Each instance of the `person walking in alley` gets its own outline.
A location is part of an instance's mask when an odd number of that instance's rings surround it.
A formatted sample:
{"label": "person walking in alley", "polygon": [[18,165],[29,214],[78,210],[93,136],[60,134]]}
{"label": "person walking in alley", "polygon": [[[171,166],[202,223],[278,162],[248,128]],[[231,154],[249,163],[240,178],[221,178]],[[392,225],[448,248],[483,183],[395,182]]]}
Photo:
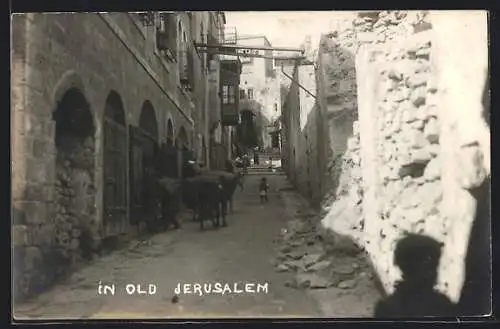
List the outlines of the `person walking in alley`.
{"label": "person walking in alley", "polygon": [[374,316],[377,318],[393,318],[397,317],[412,318],[429,316],[453,317],[456,315],[455,304],[450,301],[446,296],[434,289],[437,277],[437,270],[441,256],[441,244],[437,241],[430,237],[416,234],[408,234],[397,243],[394,255],[394,264],[399,267],[402,273],[402,281],[397,284],[393,294],[382,300],[377,303]]}
{"label": "person walking in alley", "polygon": [[266,177],[262,177],[261,181],[259,185],[259,192],[261,204],[269,202],[268,198],[268,194],[269,186],[267,183],[267,181]]}

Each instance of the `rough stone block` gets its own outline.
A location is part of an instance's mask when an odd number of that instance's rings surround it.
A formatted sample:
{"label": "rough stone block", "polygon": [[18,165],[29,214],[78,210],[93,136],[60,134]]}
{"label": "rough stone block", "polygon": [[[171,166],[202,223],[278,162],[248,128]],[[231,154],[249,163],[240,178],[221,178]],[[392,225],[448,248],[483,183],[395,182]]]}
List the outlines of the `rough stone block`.
{"label": "rough stone block", "polygon": [[42,263],[42,254],[40,248],[36,247],[26,247],[25,249],[24,262],[24,268],[27,272],[28,271],[36,269],[39,269]]}
{"label": "rough stone block", "polygon": [[339,282],[337,286],[338,288],[343,289],[352,289],[356,287],[357,283],[357,281],[353,279],[349,280],[347,280]]}
{"label": "rough stone block", "polygon": [[416,51],[415,53],[415,57],[418,58],[428,59],[427,60],[430,58],[430,52],[431,54],[430,48],[429,48],[425,47],[427,48],[422,48]]}
{"label": "rough stone block", "polygon": [[415,89],[414,89],[411,95],[410,99],[412,103],[415,107],[419,107],[423,105],[425,105],[427,92],[426,93],[426,89],[422,87],[420,87]]}
{"label": "rough stone block", "polygon": [[33,201],[44,202],[53,201],[53,187],[48,186],[42,183],[27,183],[25,189],[24,200],[29,201]]}
{"label": "rough stone block", "polygon": [[406,108],[402,110],[401,115],[401,120],[405,123],[411,123],[415,121],[416,120],[415,109],[410,109]]}
{"label": "rough stone block", "polygon": [[389,70],[388,75],[389,79],[395,80],[398,81],[398,82],[403,80],[403,73],[396,68],[393,68]]}
{"label": "rough stone block", "polygon": [[438,89],[437,82],[435,78],[431,77],[427,82],[427,90],[428,92],[433,94],[436,93]]}
{"label": "rough stone block", "polygon": [[354,121],[353,124],[353,136],[359,136],[360,132],[359,127],[359,121]]}
{"label": "rough stone block", "polygon": [[420,87],[425,86],[427,85],[427,81],[429,78],[429,74],[425,73],[417,73],[419,74],[414,74],[406,78],[406,85],[411,88],[416,88]]}
{"label": "rough stone block", "polygon": [[422,131],[418,130],[419,129],[414,129],[410,126],[408,126],[403,128],[402,135],[402,139],[407,145],[413,149],[417,149],[425,147],[428,144]]}
{"label": "rough stone block", "polygon": [[32,182],[45,183],[47,182],[47,176],[46,174],[47,170],[51,164],[51,158],[45,157],[41,158],[26,158],[27,172],[27,179]]}
{"label": "rough stone block", "polygon": [[[429,205],[439,205],[442,200],[443,194],[443,188],[440,180],[435,180],[431,182],[430,182],[419,187],[419,194],[425,198],[425,202]],[[426,207],[424,208],[428,208],[430,207]]]}
{"label": "rough stone block", "polygon": [[455,175],[460,185],[465,189],[469,189],[474,188],[480,185],[484,180],[487,175],[487,172],[483,163],[484,161],[484,155],[481,149],[478,145],[474,145],[460,148],[458,153],[457,160],[459,164],[457,164],[458,171]]}
{"label": "rough stone block", "polygon": [[419,149],[412,151],[411,157],[413,163],[421,164],[429,162],[432,158],[430,152],[427,147],[425,148]]}
{"label": "rough stone block", "polygon": [[438,143],[439,141],[440,130],[438,124],[437,120],[435,118],[431,118],[426,124],[424,130],[424,134],[426,139],[431,143]]}
{"label": "rough stone block", "polygon": [[354,151],[358,149],[359,148],[359,144],[356,138],[349,138],[347,142],[347,146],[348,150]]}
{"label": "rough stone block", "polygon": [[439,179],[441,174],[441,164],[440,159],[441,158],[437,157],[431,160],[427,165],[424,172],[424,177],[426,181],[433,181]]}
{"label": "rough stone block", "polygon": [[425,121],[420,119],[417,120],[412,122],[410,125],[412,129],[421,130],[423,130],[425,125]]}
{"label": "rough stone block", "polygon": [[440,154],[441,150],[441,148],[439,144],[431,144],[427,146],[427,150],[428,149],[431,156],[434,157],[438,156]]}
{"label": "rough stone block", "polygon": [[427,120],[432,117],[428,114],[425,106],[423,106],[416,109],[415,115],[417,120],[423,121],[427,121]]}
{"label": "rough stone block", "polygon": [[377,36],[375,33],[371,32],[359,32],[361,33],[357,33],[356,38],[357,36],[357,41],[360,43],[372,43],[376,41],[377,41]]}
{"label": "rough stone block", "polygon": [[32,229],[30,234],[33,245],[47,247],[47,246],[51,246],[54,244],[55,228],[53,224],[42,224],[33,229]]}
{"label": "rough stone block", "polygon": [[398,89],[388,95],[388,101],[391,102],[402,102],[410,98],[410,93],[408,89],[404,88],[405,89]]}
{"label": "rough stone block", "polygon": [[34,158],[38,159],[42,159],[48,155],[51,155],[52,151],[51,142],[50,142],[45,139],[41,138],[39,139],[35,139],[33,142],[33,154]]}
{"label": "rough stone block", "polygon": [[23,214],[26,223],[31,224],[39,224],[45,222],[47,219],[47,204],[44,202],[37,202],[19,201],[15,201],[14,206],[19,212]]}
{"label": "rough stone block", "polygon": [[13,225],[12,230],[12,241],[14,246],[26,246],[29,244],[29,240],[28,227],[25,225]]}

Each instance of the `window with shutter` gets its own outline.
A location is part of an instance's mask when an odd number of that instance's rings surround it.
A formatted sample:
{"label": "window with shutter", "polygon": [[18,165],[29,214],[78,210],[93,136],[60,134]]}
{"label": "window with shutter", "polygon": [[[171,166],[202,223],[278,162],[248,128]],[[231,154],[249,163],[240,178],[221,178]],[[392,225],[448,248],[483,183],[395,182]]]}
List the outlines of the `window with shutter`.
{"label": "window with shutter", "polygon": [[230,87],[229,85],[229,103],[231,104],[235,104],[235,86],[231,85]]}
{"label": "window with shutter", "polygon": [[158,23],[156,30],[156,41],[157,47],[168,59],[173,60],[175,59],[175,45],[174,47],[175,38],[172,34],[171,30],[172,30],[173,15],[170,13],[160,13]]}
{"label": "window with shutter", "polygon": [[142,13],[139,13],[137,14],[141,22],[144,26],[154,26],[155,22],[154,19],[154,13],[152,12],[146,12]]}
{"label": "window with shutter", "polygon": [[228,104],[229,102],[229,87],[228,85],[224,85],[223,88],[223,104]]}

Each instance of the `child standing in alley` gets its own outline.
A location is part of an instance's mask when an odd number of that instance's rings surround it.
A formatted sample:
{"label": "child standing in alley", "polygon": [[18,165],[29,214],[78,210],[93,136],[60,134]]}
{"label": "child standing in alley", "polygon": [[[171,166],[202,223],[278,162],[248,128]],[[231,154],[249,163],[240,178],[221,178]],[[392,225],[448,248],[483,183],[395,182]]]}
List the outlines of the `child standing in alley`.
{"label": "child standing in alley", "polygon": [[267,204],[268,200],[268,192],[269,186],[267,183],[267,179],[264,177],[263,176],[259,185],[259,191],[261,204],[264,203],[264,200]]}

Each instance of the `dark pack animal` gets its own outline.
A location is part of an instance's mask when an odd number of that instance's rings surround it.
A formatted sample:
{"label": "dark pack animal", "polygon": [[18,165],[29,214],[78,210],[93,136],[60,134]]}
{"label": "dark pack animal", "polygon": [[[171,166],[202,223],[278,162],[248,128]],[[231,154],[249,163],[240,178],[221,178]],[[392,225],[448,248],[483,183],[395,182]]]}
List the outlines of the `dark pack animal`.
{"label": "dark pack animal", "polygon": [[223,202],[225,209],[226,213],[229,211],[234,213],[233,204],[233,197],[237,186],[241,184],[242,176],[241,172],[237,171],[234,173],[230,173],[222,171],[207,171],[204,175],[210,176],[221,177],[223,188]]}
{"label": "dark pack animal", "polygon": [[193,211],[193,220],[200,222],[200,229],[204,230],[204,222],[207,220],[211,220],[215,228],[220,227],[220,220],[222,217],[222,225],[225,226],[227,225],[225,218],[226,213],[224,205],[223,181],[220,177],[208,175],[197,175],[197,176],[183,179],[183,196],[186,206]]}
{"label": "dark pack animal", "polygon": [[178,197],[181,186],[179,182],[173,179],[161,177],[157,174],[153,174],[150,172],[145,179],[145,203],[146,213],[144,214],[148,231],[155,232],[162,230],[167,229],[171,226],[178,229],[180,226],[177,217],[179,210],[180,201]]}
{"label": "dark pack animal", "polygon": [[158,193],[161,218],[161,222],[164,227],[168,228],[172,226],[176,229],[180,227],[177,217],[180,209],[180,197],[181,186],[180,181],[164,177],[158,180]]}
{"label": "dark pack animal", "polygon": [[[232,199],[237,185],[239,184],[241,175],[239,172],[233,174],[223,171],[206,171],[202,172],[197,171],[191,172],[191,177],[184,178],[183,183],[183,189],[182,193],[184,202],[187,207],[193,211],[193,221],[199,220],[201,228],[203,228],[203,222],[208,219],[212,219],[216,223],[222,218],[222,225],[226,227],[227,223],[225,217],[228,212],[228,208],[233,211]],[[218,227],[215,223],[214,226]]]}
{"label": "dark pack animal", "polygon": [[226,217],[227,212],[226,211],[224,193],[224,183],[221,177],[200,176],[194,179],[198,181],[198,217],[200,225],[200,229],[204,230],[204,222],[207,220],[211,220],[215,229],[221,225],[221,218],[222,220],[222,226],[227,226]]}

